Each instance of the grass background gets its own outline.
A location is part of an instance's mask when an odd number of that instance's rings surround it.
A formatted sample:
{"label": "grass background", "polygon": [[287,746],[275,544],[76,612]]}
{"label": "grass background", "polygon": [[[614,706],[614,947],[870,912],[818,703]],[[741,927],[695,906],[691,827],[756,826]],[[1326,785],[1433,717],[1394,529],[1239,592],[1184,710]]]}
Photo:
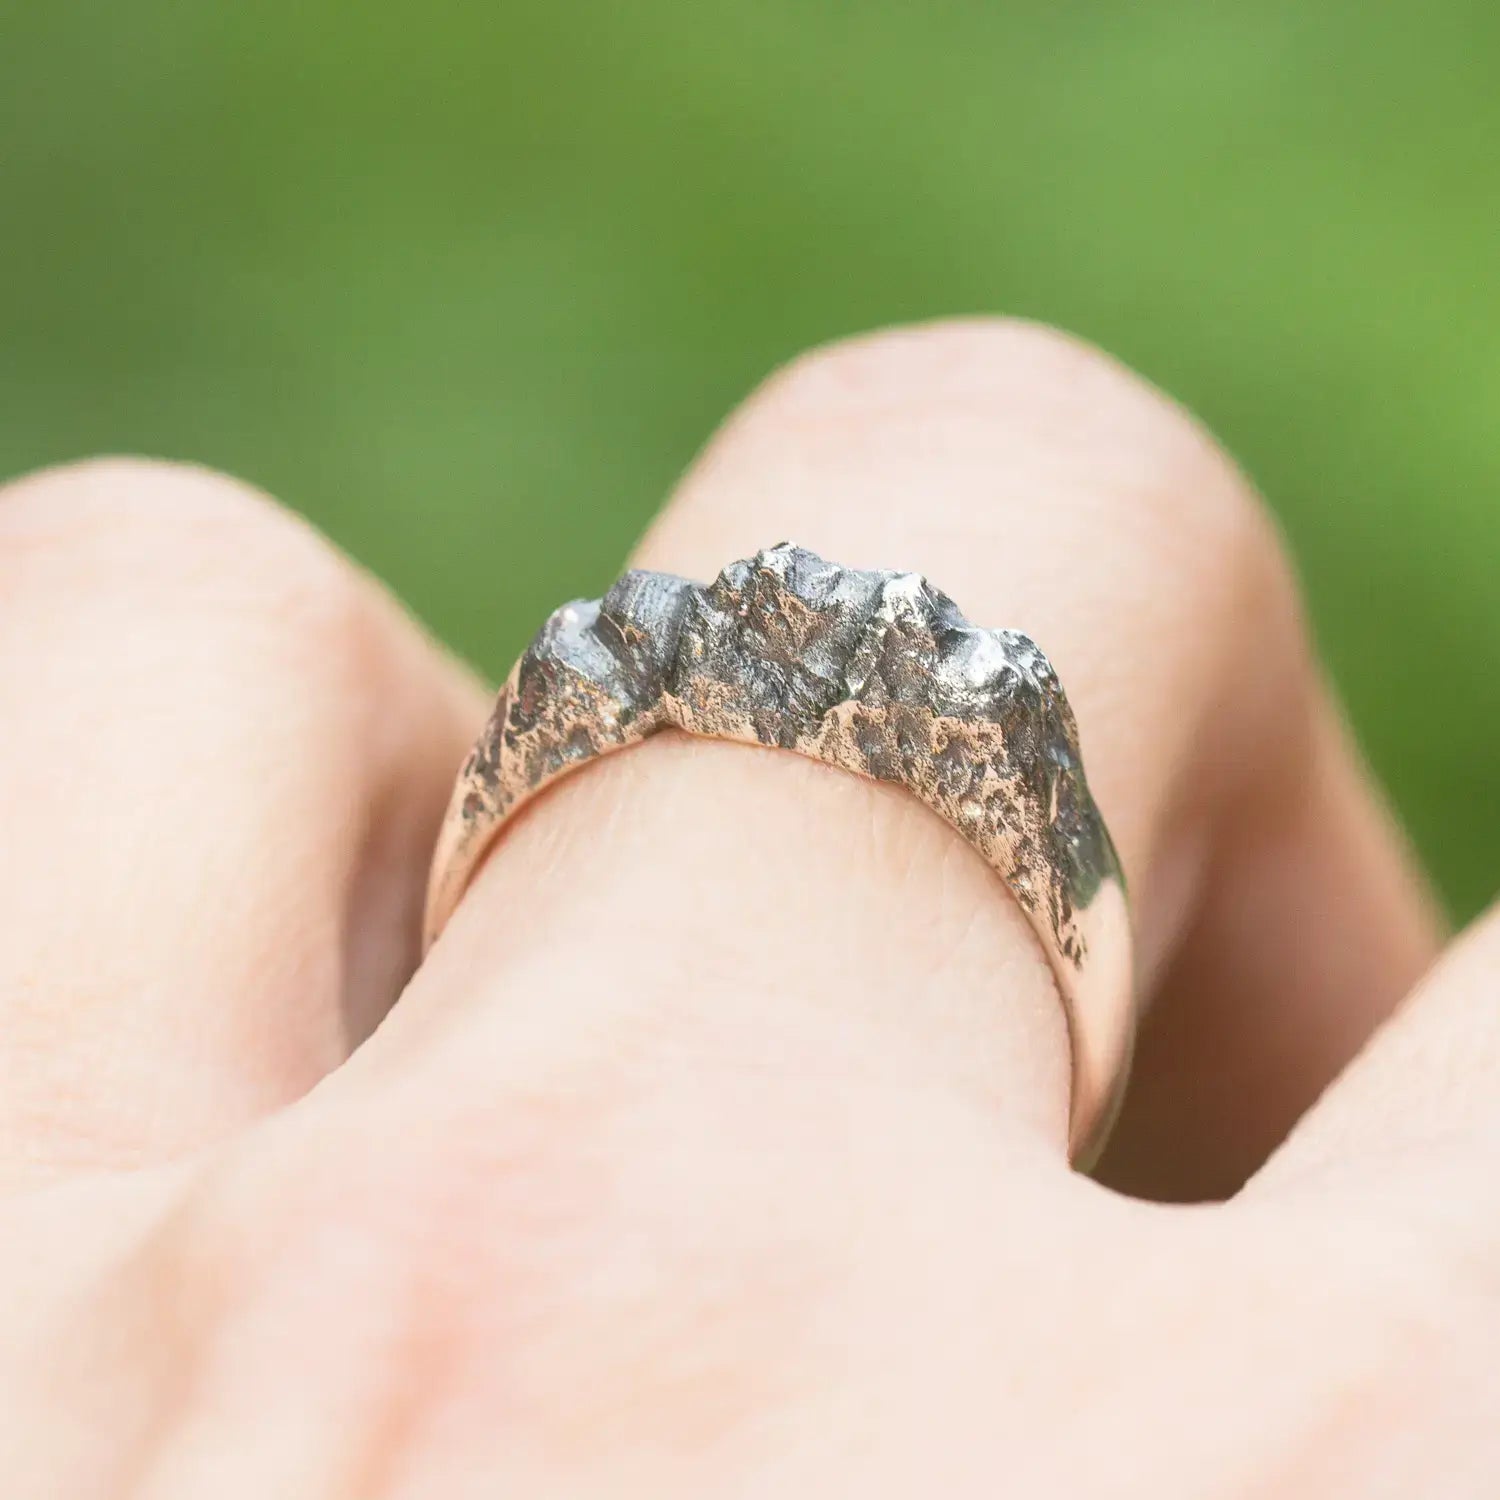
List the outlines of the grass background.
{"label": "grass background", "polygon": [[[0,15],[0,474],[101,449],[189,456],[251,477],[312,517],[464,652],[498,674],[553,603],[605,584],[634,535],[715,420],[770,367],[807,344],[881,322],[990,309],[1054,320],[1100,342],[1196,408],[1258,479],[1293,538],[1323,645],[1365,744],[1460,916],[1485,903],[1500,876],[1500,797],[1494,776],[1500,715],[1500,433],[1500,9],[1485,0],[1236,0],[991,0],[707,0],[458,4],[50,0]],[[528,560],[497,593],[496,554]]]}

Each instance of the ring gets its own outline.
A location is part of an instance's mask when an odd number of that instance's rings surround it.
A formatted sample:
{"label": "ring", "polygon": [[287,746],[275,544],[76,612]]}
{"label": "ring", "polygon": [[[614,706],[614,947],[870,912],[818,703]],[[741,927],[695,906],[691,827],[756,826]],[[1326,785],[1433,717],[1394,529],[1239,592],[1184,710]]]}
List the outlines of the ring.
{"label": "ring", "polygon": [[459,774],[438,841],[428,891],[423,945],[434,942],[506,821],[533,796],[570,771],[671,727],[698,736],[791,750],[861,776],[905,787],[953,827],[1003,877],[1044,947],[1066,1012],[1072,1058],[1069,1152],[1076,1165],[1094,1160],[1116,1112],[1128,1069],[1135,1028],[1129,917],[1119,861],[1084,777],[1076,723],[1052,664],[1028,635],[972,626],[949,598],[914,573],[844,568],[788,543],[730,565],[706,588],[671,574],[629,571],[600,600],[569,602],[551,616],[500,689],[494,711]]}

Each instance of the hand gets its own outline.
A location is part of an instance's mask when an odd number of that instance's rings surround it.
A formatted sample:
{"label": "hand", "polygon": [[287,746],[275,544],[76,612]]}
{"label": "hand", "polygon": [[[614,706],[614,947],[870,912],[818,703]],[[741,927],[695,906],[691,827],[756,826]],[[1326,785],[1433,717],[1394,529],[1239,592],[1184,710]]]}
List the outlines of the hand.
{"label": "hand", "polygon": [[[1439,939],[1431,903],[1324,695],[1274,529],[1233,469],[1184,415],[1101,356],[1039,328],[974,322],[885,334],[813,354],[773,380],[719,435],[643,545],[641,561],[697,576],[786,536],[847,562],[924,570],[977,621],[1029,630],[1054,658],[1078,714],[1091,782],[1127,868],[1151,1009],[1108,1180],[1159,1198],[1229,1196],[1217,1206],[1173,1207],[1112,1194],[1065,1167],[1068,1061],[1063,1019],[1040,949],[1002,883],[914,799],[790,756],[665,736],[565,782],[515,823],[410,984],[426,858],[453,771],[486,712],[486,696],[304,527],[225,479],[171,466],[97,462],[21,480],[0,501],[0,802],[5,811],[0,999],[0,1467],[7,1496],[255,1497],[680,1496],[1486,1496],[1500,1488],[1500,1426],[1494,1418],[1500,1239],[1500,928],[1482,926],[1439,965],[1357,1060],[1364,1039],[1429,965]],[[525,557],[498,540],[495,586]]]}

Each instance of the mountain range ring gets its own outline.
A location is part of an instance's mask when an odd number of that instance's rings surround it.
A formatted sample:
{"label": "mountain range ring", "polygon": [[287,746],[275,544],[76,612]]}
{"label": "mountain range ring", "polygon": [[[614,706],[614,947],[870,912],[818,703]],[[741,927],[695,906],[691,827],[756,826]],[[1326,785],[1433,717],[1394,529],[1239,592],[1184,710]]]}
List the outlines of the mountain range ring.
{"label": "mountain range ring", "polygon": [[949,598],[916,573],[845,568],[788,543],[730,565],[708,586],[658,571],[627,571],[600,600],[566,603],[549,618],[501,687],[494,710],[459,774],[438,840],[428,888],[423,946],[434,943],[508,819],[548,785],[587,764],[665,730],[797,752],[836,768],[907,789],[962,836],[1005,882],[1044,948],[1066,1013],[1072,1059],[1069,1153],[1080,1167],[1095,1159],[1119,1106],[1135,1031],[1130,924],[1120,863],[1085,780],[1076,723],[1056,673],[1041,649],[1021,631],[975,627]]}

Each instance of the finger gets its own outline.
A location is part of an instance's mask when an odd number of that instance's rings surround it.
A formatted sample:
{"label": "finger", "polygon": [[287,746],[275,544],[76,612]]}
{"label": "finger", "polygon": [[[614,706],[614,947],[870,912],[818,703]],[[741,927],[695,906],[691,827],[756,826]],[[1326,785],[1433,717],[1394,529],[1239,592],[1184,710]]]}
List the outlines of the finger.
{"label": "finger", "polygon": [[1320,698],[1277,762],[1266,762],[1257,788],[1223,816],[1191,919],[1144,1018],[1128,1108],[1100,1171],[1113,1185],[1151,1197],[1227,1197],[1251,1175],[1431,960],[1444,935],[1443,919],[1397,828],[1363,771],[1332,705]]}
{"label": "finger", "polygon": [[[1077,712],[1088,774],[1130,876],[1143,980],[1160,978],[1180,951],[1188,965],[1143,1052],[1141,1111],[1190,1132],[1196,1145],[1158,1169],[1161,1188],[1190,1192],[1240,1175],[1345,1058],[1431,944],[1426,901],[1361,774],[1326,721],[1292,586],[1271,526],[1231,466],[1181,413],[1111,362],[1068,339],[1033,327],[975,322],[880,335],[815,354],[772,381],[717,438],[641,549],[641,563],[706,578],[725,562],[786,536],[844,562],[921,570],[977,620],[1027,629],[1051,655]],[[656,742],[563,783],[507,832],[414,990],[507,991],[515,1029],[613,1025],[622,1013],[717,1031],[720,1045],[832,1066],[936,1072],[1004,1103],[1002,1113],[1057,1140],[1066,1109],[1066,1066],[1055,994],[1015,905],[977,858],[909,798],[785,758],[716,745]],[[1301,962],[1304,909],[1365,945],[1369,962],[1331,973]],[[1196,1003],[1221,987],[1235,996],[1232,1061],[1194,1023]],[[583,993],[578,1012],[534,1022],[516,993],[539,982]],[[1177,1049],[1226,1081],[1223,1089],[1181,1092],[1160,1064]],[[1213,892],[1231,862],[1235,900],[1258,902],[1259,922],[1229,921]],[[1289,1052],[1311,1057],[1290,1083],[1279,1075]],[[1284,794],[1299,783],[1317,789],[1305,802]],[[1233,989],[1242,966],[1255,986]]]}
{"label": "finger", "polygon": [[1388,1198],[1402,1203],[1407,1186],[1430,1199],[1459,1194],[1457,1208],[1484,1215],[1492,1237],[1496,1231],[1495,1157],[1500,1151],[1500,946],[1499,909],[1482,919],[1446,954],[1300,1124],[1252,1184],[1258,1192],[1271,1192],[1333,1175],[1357,1185],[1375,1183]]}
{"label": "finger", "polygon": [[340,1060],[389,1004],[414,961],[416,899],[446,784],[481,710],[476,692],[382,595],[302,525],[244,487],[193,468],[109,460],[37,474],[0,494],[0,805],[6,809],[0,873],[0,1181],[171,1155],[293,1098]]}

